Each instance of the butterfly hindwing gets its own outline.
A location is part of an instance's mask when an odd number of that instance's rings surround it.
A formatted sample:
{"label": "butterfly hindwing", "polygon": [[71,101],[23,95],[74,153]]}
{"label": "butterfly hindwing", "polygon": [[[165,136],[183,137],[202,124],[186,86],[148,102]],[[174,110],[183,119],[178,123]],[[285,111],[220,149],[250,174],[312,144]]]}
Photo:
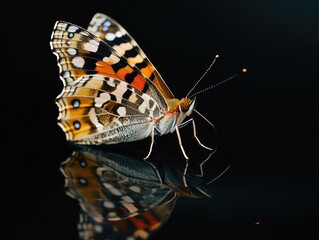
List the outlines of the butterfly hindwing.
{"label": "butterfly hindwing", "polygon": [[[62,94],[56,102],[59,107],[60,115],[58,119],[61,127],[63,128],[67,135],[68,140],[80,142],[84,142],[88,141],[98,143],[105,140],[112,141],[124,141],[124,139],[115,139],[121,138],[120,134],[115,135],[120,129],[128,128],[128,133],[133,133],[135,129],[143,128],[147,129],[149,122],[151,118],[158,117],[160,112],[159,107],[152,98],[123,81],[118,80],[96,75],[79,79],[75,84],[66,86]],[[131,139],[135,136],[132,134]],[[133,124],[133,128],[129,127]],[[135,138],[139,138],[138,134]]]}

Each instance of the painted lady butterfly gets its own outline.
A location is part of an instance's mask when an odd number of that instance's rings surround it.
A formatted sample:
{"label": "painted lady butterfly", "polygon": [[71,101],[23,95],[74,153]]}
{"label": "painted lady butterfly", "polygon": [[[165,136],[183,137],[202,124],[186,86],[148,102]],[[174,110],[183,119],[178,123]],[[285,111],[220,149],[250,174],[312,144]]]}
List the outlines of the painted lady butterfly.
{"label": "painted lady butterfly", "polygon": [[[176,132],[180,148],[186,160],[189,159],[183,147],[179,129],[192,122],[194,136],[200,146],[214,153],[218,147],[213,149],[203,145],[197,137],[195,123],[193,118],[183,121],[195,111],[202,117],[214,128],[212,124],[194,108],[195,104],[195,94],[190,95],[201,78],[183,99],[176,99],[158,72],[134,40],[121,25],[111,18],[98,12],[91,21],[87,30],[68,22],[62,21],[57,21],[54,27],[51,38],[50,45],[53,52],[57,57],[60,74],[64,87],[62,93],[57,97],[56,102],[59,108],[58,123],[65,133],[67,140],[80,144],[113,144],[140,140],[150,136],[151,140],[149,151],[144,159],[148,159],[152,151],[155,135],[161,135]],[[184,177],[188,167],[187,160],[184,172]],[[235,76],[223,81],[224,83]]]}
{"label": "painted lady butterfly", "polygon": [[178,164],[181,164],[163,155],[154,155],[160,158],[158,169],[163,173],[163,183],[160,182],[155,171],[151,166],[140,161],[140,156],[142,154],[135,149],[129,149],[122,146],[118,146],[105,151],[90,147],[78,147],[66,161],[62,163],[60,169],[65,177],[65,190],[67,195],[77,200],[80,206],[80,214],[78,228],[79,235],[81,240],[98,239],[147,239],[154,233],[160,229],[170,216],[175,206],[178,197],[188,197],[199,198],[205,196],[210,196],[209,190],[205,186],[203,182],[203,178],[199,177],[190,169],[189,173],[191,180],[188,188],[185,188],[180,177],[182,174],[175,174],[183,171],[183,167]]}

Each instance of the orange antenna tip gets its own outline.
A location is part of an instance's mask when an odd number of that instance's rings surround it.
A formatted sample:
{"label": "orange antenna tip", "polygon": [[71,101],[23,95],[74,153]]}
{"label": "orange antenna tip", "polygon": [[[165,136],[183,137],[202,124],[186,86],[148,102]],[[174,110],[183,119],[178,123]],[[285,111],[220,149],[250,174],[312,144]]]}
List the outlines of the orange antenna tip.
{"label": "orange antenna tip", "polygon": [[247,71],[246,67],[245,69],[244,67],[242,70],[243,73],[246,73]]}

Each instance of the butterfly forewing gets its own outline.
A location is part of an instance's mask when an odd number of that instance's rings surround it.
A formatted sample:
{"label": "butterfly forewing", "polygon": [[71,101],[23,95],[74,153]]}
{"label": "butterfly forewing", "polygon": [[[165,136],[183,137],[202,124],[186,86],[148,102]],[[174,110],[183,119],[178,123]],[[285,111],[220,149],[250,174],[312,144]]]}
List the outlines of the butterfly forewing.
{"label": "butterfly forewing", "polygon": [[88,28],[89,31],[103,40],[115,49],[119,55],[124,56],[127,60],[129,62],[136,67],[148,78],[154,83],[161,93],[166,99],[171,99],[175,97],[164,81],[159,73],[141,49],[136,42],[124,28],[117,22],[113,19],[106,15],[101,13],[96,13],[92,19]]}

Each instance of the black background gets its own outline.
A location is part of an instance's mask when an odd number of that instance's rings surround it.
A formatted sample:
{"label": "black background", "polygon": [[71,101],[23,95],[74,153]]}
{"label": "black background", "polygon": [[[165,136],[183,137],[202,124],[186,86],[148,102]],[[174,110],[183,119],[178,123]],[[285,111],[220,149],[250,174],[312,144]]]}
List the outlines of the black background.
{"label": "black background", "polygon": [[[58,109],[54,102],[55,97],[62,91],[62,83],[59,78],[56,60],[49,47],[50,36],[56,20],[65,20],[86,28],[95,12],[102,12],[117,20],[135,39],[161,74],[177,98],[183,97],[205,71],[215,55],[219,53],[220,59],[197,88],[201,90],[238,72],[245,66],[249,72],[197,97],[197,107],[218,129],[220,147],[231,155],[231,168],[220,178],[209,186],[214,195],[213,199],[205,199],[206,205],[196,199],[179,199],[170,219],[153,239],[176,239],[172,236],[179,236],[183,239],[289,239],[318,239],[319,212],[317,155],[318,137],[318,104],[319,4],[315,1],[236,1],[232,0],[222,1],[209,0],[189,1],[58,1],[47,2],[7,2],[2,9],[1,58],[3,75],[1,79],[2,105],[2,148],[1,152],[2,174],[1,215],[4,221],[2,234],[13,239],[24,237],[40,239],[77,239],[77,229],[78,206],[76,202],[64,194],[63,186],[64,180],[59,170],[59,164],[69,156],[71,149],[65,141],[64,134],[56,124]],[[156,147],[178,154],[180,150],[176,142],[176,136],[172,134],[156,140]],[[205,142],[209,142],[211,128],[204,122],[200,122],[198,135]],[[186,139],[191,127],[182,131]],[[139,142],[148,147],[149,140]]]}

